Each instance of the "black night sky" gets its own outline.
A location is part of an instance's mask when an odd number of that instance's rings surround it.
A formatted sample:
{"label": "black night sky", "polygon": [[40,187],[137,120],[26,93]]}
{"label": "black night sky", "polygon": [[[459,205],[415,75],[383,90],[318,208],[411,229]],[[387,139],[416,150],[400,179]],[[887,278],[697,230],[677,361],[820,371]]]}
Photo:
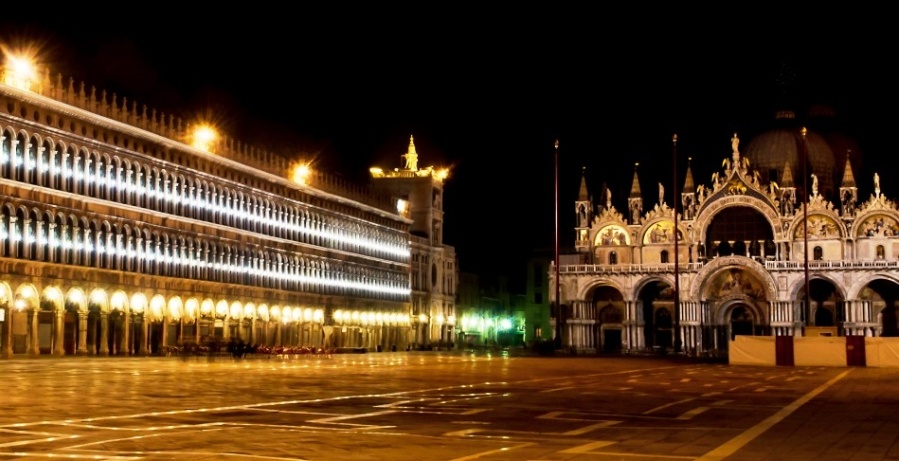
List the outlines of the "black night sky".
{"label": "black night sky", "polygon": [[[895,199],[899,177],[891,175],[897,99],[893,27],[878,24],[886,12],[827,11],[748,15],[705,11],[702,21],[691,11],[621,11],[611,14],[543,6],[528,10],[398,10],[373,6],[330,13],[296,7],[292,10],[221,11],[179,20],[170,8],[129,13],[53,12],[55,20],[4,17],[0,23],[0,40],[11,49],[26,41],[40,46],[44,63],[57,73],[185,119],[198,115],[214,118],[232,137],[275,151],[316,159],[316,167],[362,182],[370,166],[399,167],[412,134],[423,166],[452,166],[445,194],[446,243],[456,246],[463,272],[520,274],[522,261],[535,249],[552,250],[554,243],[554,139],[559,139],[560,240],[563,251],[573,244],[574,206],[582,168],[587,168],[590,190],[597,196],[604,182],[612,189],[614,206],[624,211],[635,162],[639,162],[646,207],[655,204],[659,180],[672,191],[672,134],[678,133],[679,182],[690,156],[696,183],[704,183],[730,153],[730,138],[735,131],[745,143],[771,123],[778,108],[818,103],[832,105],[846,130],[858,140],[866,159],[876,159],[886,197]],[[871,194],[871,171],[856,171],[861,199]]]}

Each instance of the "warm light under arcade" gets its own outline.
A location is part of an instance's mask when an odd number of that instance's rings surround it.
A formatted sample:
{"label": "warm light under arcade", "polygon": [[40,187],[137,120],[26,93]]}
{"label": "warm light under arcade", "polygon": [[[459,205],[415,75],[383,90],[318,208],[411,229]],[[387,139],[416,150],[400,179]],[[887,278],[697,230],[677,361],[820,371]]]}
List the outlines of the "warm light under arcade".
{"label": "warm light under arcade", "polygon": [[23,90],[29,90],[32,83],[37,79],[37,75],[34,60],[31,58],[20,56],[7,55],[4,70],[4,83]]}

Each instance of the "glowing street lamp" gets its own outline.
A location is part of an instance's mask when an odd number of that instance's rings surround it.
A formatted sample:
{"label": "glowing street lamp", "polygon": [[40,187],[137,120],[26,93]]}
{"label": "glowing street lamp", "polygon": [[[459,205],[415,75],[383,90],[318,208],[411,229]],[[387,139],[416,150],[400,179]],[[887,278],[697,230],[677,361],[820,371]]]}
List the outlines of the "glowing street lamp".
{"label": "glowing street lamp", "polygon": [[3,79],[5,84],[24,90],[30,90],[31,85],[37,78],[37,73],[35,61],[32,57],[11,55],[7,53],[5,64],[3,70]]}
{"label": "glowing street lamp", "polygon": [[312,172],[311,168],[308,164],[302,163],[296,165],[293,170],[292,175],[293,181],[299,184],[303,185],[307,185],[308,180]]}
{"label": "glowing street lamp", "polygon": [[191,144],[194,148],[205,151],[210,153],[214,153],[214,143],[217,138],[217,132],[212,126],[206,125],[201,125],[196,128],[192,134],[192,140]]}

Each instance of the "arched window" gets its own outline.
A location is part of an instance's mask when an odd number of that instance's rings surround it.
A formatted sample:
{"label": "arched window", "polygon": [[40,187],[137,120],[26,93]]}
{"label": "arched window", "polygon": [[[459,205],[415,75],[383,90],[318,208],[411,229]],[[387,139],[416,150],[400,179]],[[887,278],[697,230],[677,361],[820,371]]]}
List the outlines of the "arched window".
{"label": "arched window", "polygon": [[885,249],[883,245],[878,245],[876,248],[876,255],[877,259],[885,259]]}
{"label": "arched window", "polygon": [[618,263],[617,258],[617,252],[613,251],[609,253],[609,264],[614,265]]}
{"label": "arched window", "polygon": [[660,262],[664,264],[669,262],[669,252],[666,250],[662,250],[660,254]]}
{"label": "arched window", "polygon": [[813,250],[813,258],[816,262],[817,261],[823,260],[823,251],[822,247],[818,246],[815,246]]}

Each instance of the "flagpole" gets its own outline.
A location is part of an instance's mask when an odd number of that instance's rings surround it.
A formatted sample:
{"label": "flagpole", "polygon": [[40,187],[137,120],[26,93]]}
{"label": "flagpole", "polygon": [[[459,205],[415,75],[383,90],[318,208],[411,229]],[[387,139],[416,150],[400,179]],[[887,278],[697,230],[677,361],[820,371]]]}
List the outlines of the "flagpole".
{"label": "flagpole", "polygon": [[555,149],[554,160],[554,178],[555,200],[555,246],[554,256],[555,278],[555,299],[556,307],[555,332],[556,336],[555,341],[556,348],[561,348],[562,344],[561,330],[561,322],[562,318],[560,292],[560,266],[559,243],[559,175],[558,156],[559,142],[557,138],[554,145]]}
{"label": "flagpole", "polygon": [[803,165],[803,180],[804,202],[803,211],[803,231],[804,253],[804,279],[805,293],[804,297],[805,307],[805,311],[810,313],[809,269],[808,248],[808,210],[810,199],[808,188],[808,150],[806,134],[807,130],[804,126],[801,130],[801,145],[802,147],[801,154]]}
{"label": "flagpole", "polygon": [[674,226],[672,235],[674,239],[674,299],[673,303],[674,313],[674,350],[675,354],[680,354],[681,350],[680,314],[679,297],[679,286],[678,235],[678,218],[677,213],[678,193],[677,154],[677,136],[675,133],[672,140],[673,144],[673,217]]}

